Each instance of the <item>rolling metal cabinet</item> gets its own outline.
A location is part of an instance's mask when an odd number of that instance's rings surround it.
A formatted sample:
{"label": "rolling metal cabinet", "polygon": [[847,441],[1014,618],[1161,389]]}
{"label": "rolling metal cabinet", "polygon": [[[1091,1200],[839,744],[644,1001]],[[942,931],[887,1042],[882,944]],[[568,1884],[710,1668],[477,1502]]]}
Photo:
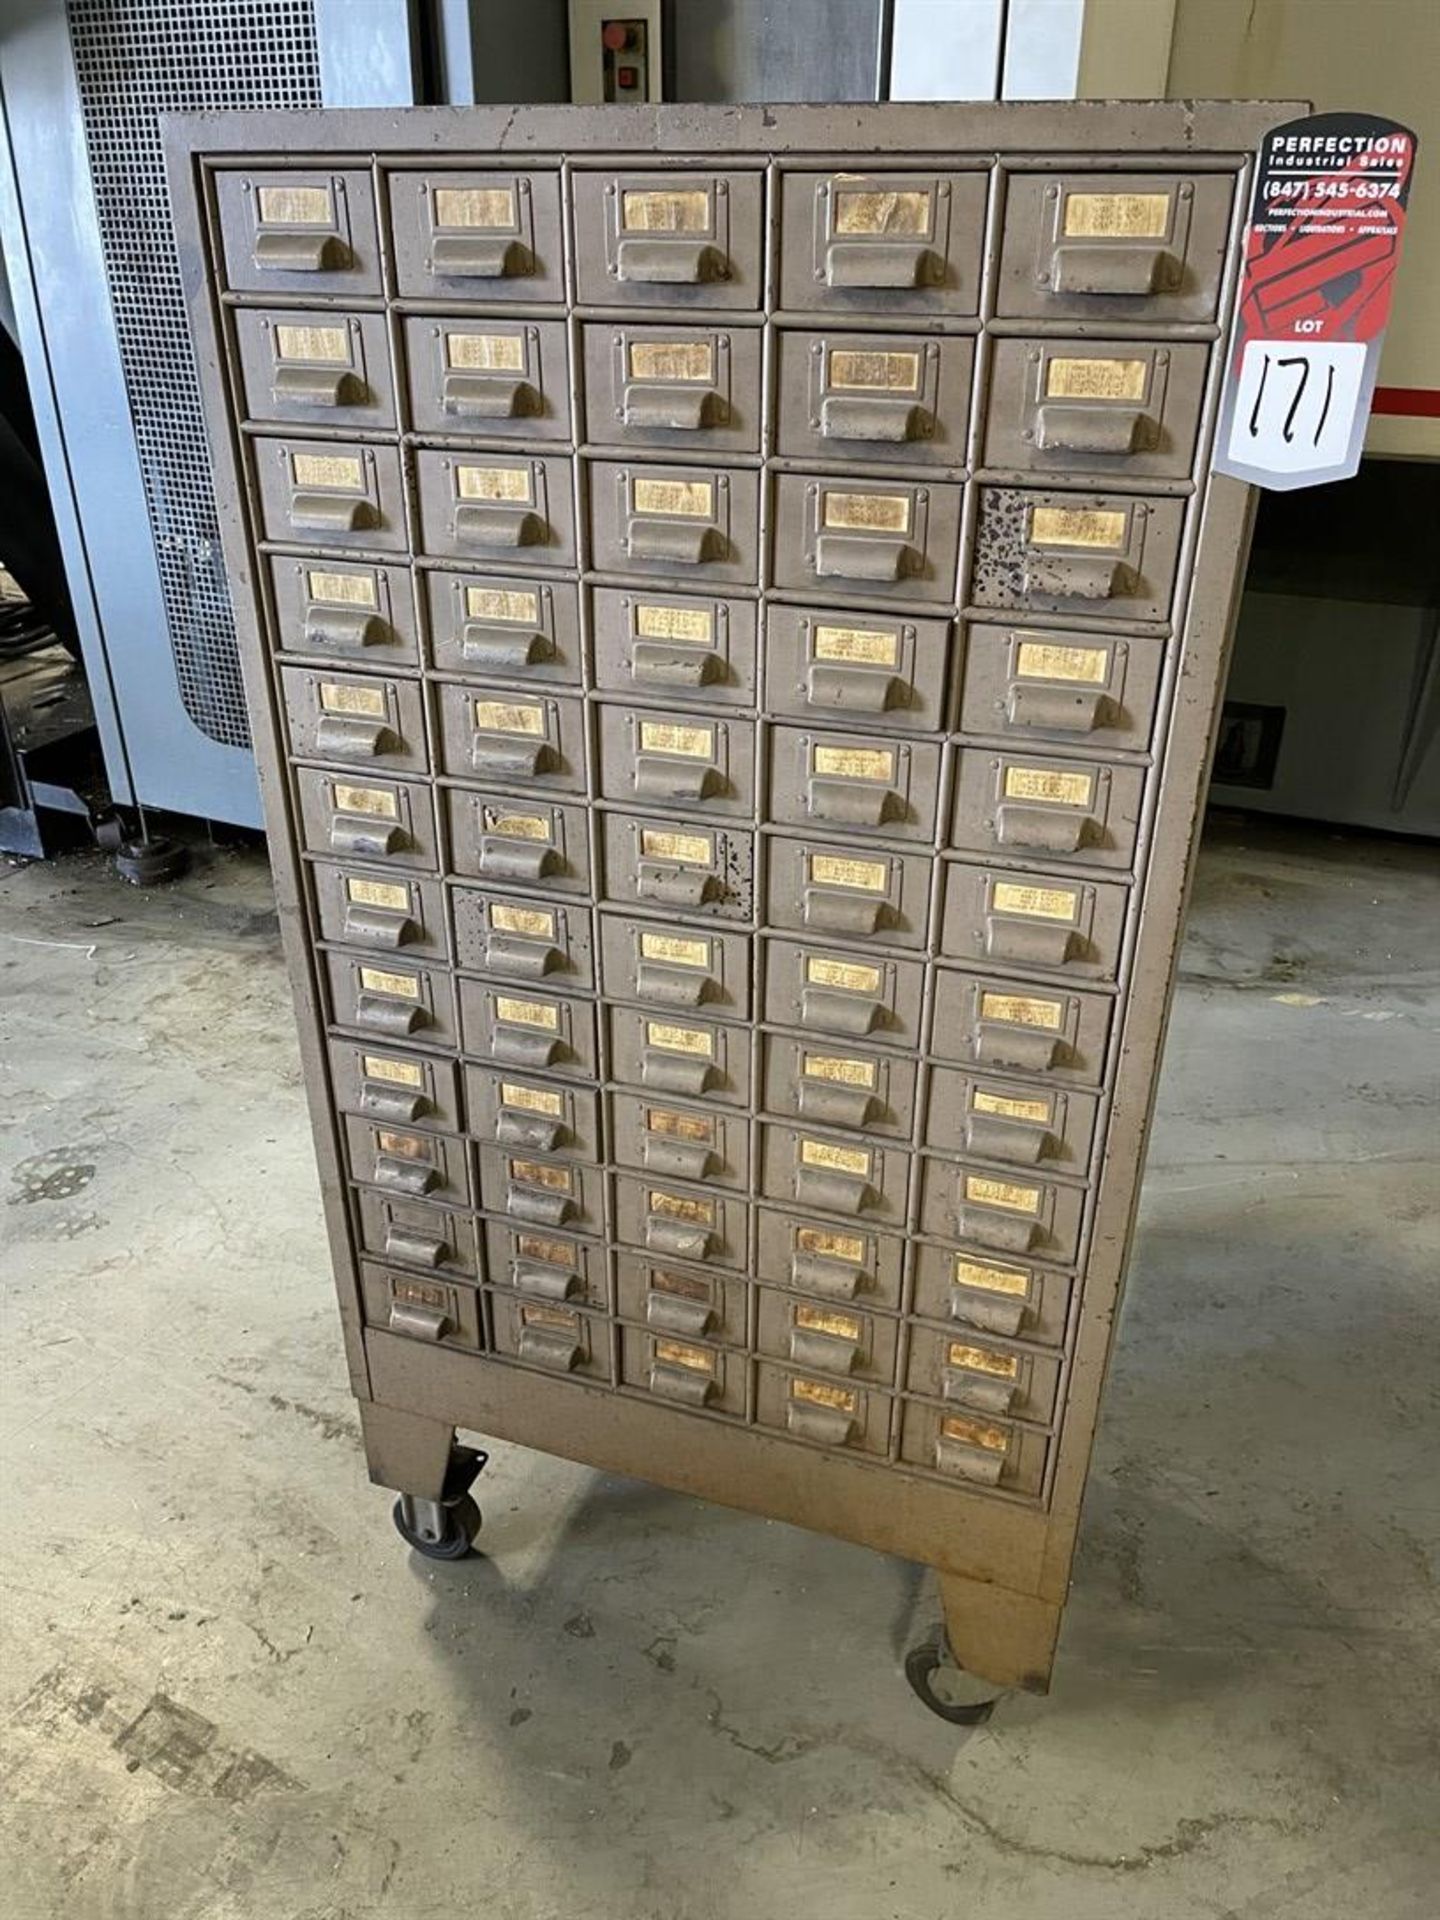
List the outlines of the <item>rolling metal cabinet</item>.
{"label": "rolling metal cabinet", "polygon": [[509,1439],[865,1542],[938,1568],[949,1637],[913,1654],[911,1680],[941,1706],[947,1660],[996,1683],[1044,1688],[1052,1660],[1128,1243],[1249,512],[1247,491],[1207,470],[1251,149],[1288,105],[533,110],[191,117],[170,126],[172,179],[350,1361],[373,1479],[398,1491],[401,1532],[436,1556],[469,1547],[477,1457],[455,1429]]}

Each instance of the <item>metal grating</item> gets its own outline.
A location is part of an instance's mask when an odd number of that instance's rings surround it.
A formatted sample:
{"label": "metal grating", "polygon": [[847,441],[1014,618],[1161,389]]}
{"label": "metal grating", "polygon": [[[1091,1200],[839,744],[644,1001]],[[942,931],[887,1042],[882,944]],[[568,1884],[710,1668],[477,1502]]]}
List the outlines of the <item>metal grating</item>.
{"label": "metal grating", "polygon": [[68,0],[67,14],[113,312],[182,702],[197,727],[222,745],[250,746],[232,610],[228,596],[205,433],[170,219],[158,120],[167,111],[231,108],[292,109],[319,107],[321,94],[312,0]]}

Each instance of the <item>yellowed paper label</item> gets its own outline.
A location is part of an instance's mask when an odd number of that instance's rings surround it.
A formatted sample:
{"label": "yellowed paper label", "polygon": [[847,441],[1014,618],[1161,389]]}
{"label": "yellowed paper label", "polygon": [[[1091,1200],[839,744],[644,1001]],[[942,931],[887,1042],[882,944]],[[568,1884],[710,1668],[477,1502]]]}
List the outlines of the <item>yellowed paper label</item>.
{"label": "yellowed paper label", "polygon": [[1069,889],[1047,888],[1009,882],[995,881],[990,900],[995,911],[1020,917],[1049,919],[1073,923],[1078,907],[1078,895]]}
{"label": "yellowed paper label", "polygon": [[349,365],[351,357],[349,332],[346,327],[302,326],[277,322],[274,331],[276,355],[279,361]]}
{"label": "yellowed paper label", "polygon": [[864,1263],[866,1243],[863,1237],[815,1227],[799,1227],[794,1235],[797,1250],[819,1257],[833,1259],[856,1265]]}
{"label": "yellowed paper label", "polygon": [[701,1302],[709,1302],[712,1297],[711,1283],[704,1279],[660,1268],[649,1268],[647,1272],[648,1289],[675,1297]]}
{"label": "yellowed paper label", "polygon": [[621,226],[626,232],[686,233],[703,233],[709,231],[711,224],[709,192],[699,189],[683,190],[627,190],[621,194]]}
{"label": "yellowed paper label", "polygon": [[1099,193],[1069,193],[1065,203],[1063,231],[1066,238],[1163,238],[1169,229],[1171,197],[1168,193],[1143,193],[1139,192]]}
{"label": "yellowed paper label", "polygon": [[1032,544],[1043,546],[1114,550],[1124,549],[1129,517],[1127,510],[1037,506],[1032,510],[1030,536]]}
{"label": "yellowed paper label", "polygon": [[947,1366],[985,1373],[999,1378],[1016,1379],[1020,1370],[1017,1357],[965,1342],[950,1342],[947,1349]]}
{"label": "yellowed paper label", "polygon": [[1024,1270],[978,1262],[957,1254],[954,1261],[953,1275],[955,1283],[1009,1297],[1026,1297],[1029,1291],[1030,1277]]}
{"label": "yellowed paper label", "polygon": [[930,193],[919,190],[869,190],[843,189],[834,193],[834,232],[846,235],[926,235],[930,228]]}
{"label": "yellowed paper label", "polygon": [[473,704],[474,726],[481,731],[519,734],[531,737],[543,737],[545,733],[545,710],[542,706],[492,700],[476,700]]}
{"label": "yellowed paper label", "polygon": [[802,1076],[809,1078],[870,1090],[876,1086],[877,1066],[875,1062],[859,1058],[835,1056],[805,1052],[802,1055]]}
{"label": "yellowed paper label", "polygon": [[863,1323],[858,1316],[798,1303],[793,1310],[793,1323],[796,1328],[809,1331],[815,1331],[859,1344],[863,1330]]}
{"label": "yellowed paper label", "polygon": [[976,1088],[972,1091],[971,1110],[975,1113],[1045,1125],[1049,1123],[1051,1116],[1051,1102],[1045,1098],[1024,1098],[998,1094],[984,1088]]}
{"label": "yellowed paper label", "polygon": [[1009,765],[1004,770],[1004,793],[1006,798],[1050,803],[1087,808],[1092,803],[1095,775],[1087,771],[1070,771]]}
{"label": "yellowed paper label", "polygon": [[815,775],[851,778],[890,784],[894,782],[896,758],[895,751],[888,749],[864,748],[817,744],[812,751],[812,769]]}
{"label": "yellowed paper label", "polygon": [[456,485],[459,496],[465,499],[530,504],[533,498],[533,476],[529,467],[485,467],[462,465],[456,468]]}
{"label": "yellowed paper label", "polygon": [[877,996],[882,987],[882,973],[880,968],[856,963],[848,963],[821,956],[807,956],[805,964],[805,978],[809,984]]}
{"label": "yellowed paper label", "polygon": [[398,1157],[416,1160],[431,1160],[434,1150],[434,1143],[425,1136],[398,1132],[388,1129],[377,1129],[375,1135],[377,1150]]}
{"label": "yellowed paper label", "polygon": [[894,351],[835,349],[828,355],[827,384],[832,390],[917,392],[920,384],[921,356],[918,351]]}
{"label": "yellowed paper label", "polygon": [[336,782],[333,788],[334,803],[337,811],[396,820],[399,816],[399,796],[391,790],[350,785]]}
{"label": "yellowed paper label", "polygon": [[392,1276],[391,1281],[392,1298],[400,1303],[447,1310],[452,1303],[448,1289],[438,1284]]}
{"label": "yellowed paper label", "polygon": [[420,998],[420,981],[418,977],[375,968],[362,966],[359,970],[360,985],[363,990],[378,993],[385,996],[416,1000]]}
{"label": "yellowed paper label", "polygon": [[353,683],[329,683],[321,682],[318,689],[320,707],[326,712],[346,714],[354,714],[383,719],[388,711],[384,688]]}
{"label": "yellowed paper label", "polygon": [[946,1416],[941,1423],[941,1431],[945,1438],[984,1451],[1002,1453],[1008,1451],[1009,1435],[1005,1429],[995,1425],[960,1416]]}
{"label": "yellowed paper label", "polygon": [[642,857],[670,860],[683,865],[710,867],[713,863],[713,845],[709,836],[655,829],[641,828],[640,845]]}
{"label": "yellowed paper label", "polygon": [[490,924],[493,930],[528,937],[553,941],[556,936],[556,916],[552,911],[514,906],[498,902],[491,902],[489,914]]}
{"label": "yellowed paper label", "polygon": [[1066,398],[1117,401],[1139,401],[1145,396],[1150,364],[1144,359],[1056,356],[1047,363],[1045,393],[1047,398]]}
{"label": "yellowed paper label", "polygon": [[714,645],[712,609],[701,607],[679,607],[640,603],[635,608],[635,633],[637,637],[685,641],[706,646]]}
{"label": "yellowed paper label", "polygon": [[522,373],[525,368],[525,341],[519,333],[447,333],[444,337],[447,366],[455,369]]}
{"label": "yellowed paper label", "polygon": [[550,842],[552,824],[550,816],[514,814],[486,806],[483,816],[485,832],[504,839]]}
{"label": "yellowed paper label", "polygon": [[357,492],[363,490],[363,467],[360,457],[293,453],[291,459],[293,477],[296,487],[329,489]]}
{"label": "yellowed paper label", "polygon": [[465,603],[467,618],[535,626],[540,623],[539,594],[529,590],[501,589],[468,586],[465,591]]}
{"label": "yellowed paper label", "polygon": [[652,1133],[689,1142],[709,1143],[714,1139],[715,1123],[710,1117],[666,1109],[650,1108],[645,1110],[644,1123],[646,1130]]}
{"label": "yellowed paper label", "polygon": [[867,1179],[871,1174],[872,1157],[869,1151],[859,1148],[843,1147],[827,1141],[816,1140],[808,1137],[800,1139],[800,1160],[802,1165],[837,1171]]}
{"label": "yellowed paper label", "polygon": [[670,1339],[656,1339],[654,1346],[655,1362],[674,1365],[713,1376],[716,1368],[716,1355],[709,1350]]}
{"label": "yellowed paper label", "polygon": [[1056,1032],[1061,1027],[1064,1009],[1061,1002],[1040,997],[982,991],[980,998],[980,1015],[982,1019],[1004,1024],[1017,1024]]}
{"label": "yellowed paper label", "polygon": [[307,589],[309,598],[315,602],[334,604],[357,605],[374,609],[378,604],[378,590],[375,576],[367,573],[342,573],[330,571],[307,571]]}
{"label": "yellowed paper label", "polygon": [[507,1164],[509,1178],[524,1184],[569,1193],[573,1188],[573,1174],[570,1169],[522,1159],[510,1159]]}
{"label": "yellowed paper label", "polygon": [[578,1248],[575,1243],[528,1233],[517,1233],[514,1242],[516,1254],[521,1258],[564,1268],[574,1268],[579,1266]]}
{"label": "yellowed paper label", "polygon": [[888,864],[880,861],[867,861],[817,853],[808,856],[810,878],[813,884],[839,886],[876,893],[885,893],[888,883]]}
{"label": "yellowed paper label", "polygon": [[346,896],[352,903],[372,906],[392,911],[408,912],[411,906],[409,886],[396,883],[387,883],[356,877],[346,876]]}
{"label": "yellowed paper label", "polygon": [[520,1306],[520,1317],[523,1325],[546,1327],[564,1330],[579,1335],[583,1326],[578,1312],[562,1308],[527,1303]]}
{"label": "yellowed paper label", "polygon": [[495,1004],[496,1019],[507,1024],[518,1025],[554,1033],[559,1030],[559,1008],[552,1003],[530,1001],[510,996],[496,995]]}
{"label": "yellowed paper label", "polygon": [[907,494],[852,493],[827,490],[823,497],[823,525],[833,529],[902,534],[910,531],[912,498]]}
{"label": "yellowed paper label", "polygon": [[712,1030],[685,1027],[669,1023],[646,1021],[646,1044],[667,1051],[713,1059],[715,1050],[715,1036]]}
{"label": "yellowed paper label", "polygon": [[628,346],[629,378],[644,381],[714,383],[714,347],[711,341],[646,341],[631,341]]}
{"label": "yellowed paper label", "polygon": [[424,1087],[424,1070],[418,1062],[365,1054],[362,1058],[362,1076],[366,1079],[414,1088]]}
{"label": "yellowed paper label", "polygon": [[790,1395],[793,1399],[854,1415],[858,1405],[858,1396],[855,1391],[824,1382],[802,1378],[792,1378],[790,1382]]}
{"label": "yellowed paper label", "polygon": [[813,658],[822,661],[848,662],[892,668],[899,663],[900,637],[893,632],[828,625],[816,625],[813,640]]}
{"label": "yellowed paper label", "polygon": [[715,753],[715,731],[712,727],[690,726],[642,720],[639,727],[639,746],[642,751],[662,753],[682,757],[713,760]]}
{"label": "yellowed paper label", "polygon": [[640,937],[640,954],[642,958],[692,968],[708,968],[710,961],[710,943],[703,939],[691,939],[661,934],[642,933]]}
{"label": "yellowed paper label", "polygon": [[1016,651],[1015,674],[1019,678],[1097,685],[1104,685],[1109,675],[1110,653],[1105,647],[1086,647],[1034,641],[1022,641]]}
{"label": "yellowed paper label", "polygon": [[969,1202],[1033,1216],[1039,1213],[1042,1195],[1039,1189],[981,1175],[966,1175],[964,1182],[965,1199]]}
{"label": "yellowed paper label", "polygon": [[647,1210],[650,1214],[684,1221],[690,1224],[713,1226],[717,1214],[714,1201],[675,1194],[660,1190],[650,1190],[647,1195]]}
{"label": "yellowed paper label", "polygon": [[500,1085],[500,1101],[503,1106],[556,1118],[562,1117],[564,1112],[564,1096],[560,1093],[523,1084],[502,1081]]}
{"label": "yellowed paper label", "polygon": [[449,229],[513,230],[517,225],[514,189],[507,187],[477,188],[436,187],[433,196],[435,228]]}
{"label": "yellowed paper label", "polygon": [[710,481],[684,481],[636,477],[633,482],[633,509],[637,514],[706,519],[713,519],[714,487]]}
{"label": "yellowed paper label", "polygon": [[261,185],[257,190],[257,208],[260,222],[267,225],[294,226],[334,226],[334,216],[329,186],[297,185]]}

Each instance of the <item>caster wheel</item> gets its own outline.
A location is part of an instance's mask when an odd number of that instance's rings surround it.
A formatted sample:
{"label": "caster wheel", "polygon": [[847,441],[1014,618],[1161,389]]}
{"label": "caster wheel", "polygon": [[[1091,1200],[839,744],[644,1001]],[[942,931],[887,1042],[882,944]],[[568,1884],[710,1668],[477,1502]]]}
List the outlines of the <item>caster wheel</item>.
{"label": "caster wheel", "polygon": [[147,841],[125,840],[113,848],[113,860],[117,875],[138,888],[168,883],[182,876],[189,866],[188,849],[168,838],[158,837]]}
{"label": "caster wheel", "polygon": [[447,1504],[413,1501],[402,1495],[395,1503],[392,1514],[397,1531],[412,1549],[428,1558],[454,1562],[468,1556],[481,1526],[481,1515],[477,1503],[467,1494]]}
{"label": "caster wheel", "polygon": [[[995,1696],[983,1697],[989,1684],[968,1673],[955,1663],[941,1635],[911,1648],[905,1659],[906,1678],[914,1693],[931,1712],[954,1725],[977,1726],[987,1722],[996,1703]],[[981,1697],[966,1698],[973,1693]]]}

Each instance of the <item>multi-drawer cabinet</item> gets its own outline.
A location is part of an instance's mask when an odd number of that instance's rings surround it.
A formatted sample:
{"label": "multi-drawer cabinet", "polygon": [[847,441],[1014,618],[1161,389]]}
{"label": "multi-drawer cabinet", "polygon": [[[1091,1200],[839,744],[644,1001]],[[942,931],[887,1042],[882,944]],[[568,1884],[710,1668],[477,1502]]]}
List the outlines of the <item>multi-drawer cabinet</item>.
{"label": "multi-drawer cabinet", "polygon": [[316,1101],[345,1332],[372,1477],[400,1491],[396,1523],[421,1552],[458,1557],[474,1533],[470,1428],[839,1533],[937,1566],[949,1634],[907,1664],[919,1692],[950,1656],[996,1681],[1044,1687],[1054,1647],[1131,1221],[1246,511],[1244,490],[1207,475],[1251,148],[1273,114],[1234,106],[1045,106],[465,111],[436,128],[399,116],[205,118],[174,139],[173,180],[305,1057]]}

